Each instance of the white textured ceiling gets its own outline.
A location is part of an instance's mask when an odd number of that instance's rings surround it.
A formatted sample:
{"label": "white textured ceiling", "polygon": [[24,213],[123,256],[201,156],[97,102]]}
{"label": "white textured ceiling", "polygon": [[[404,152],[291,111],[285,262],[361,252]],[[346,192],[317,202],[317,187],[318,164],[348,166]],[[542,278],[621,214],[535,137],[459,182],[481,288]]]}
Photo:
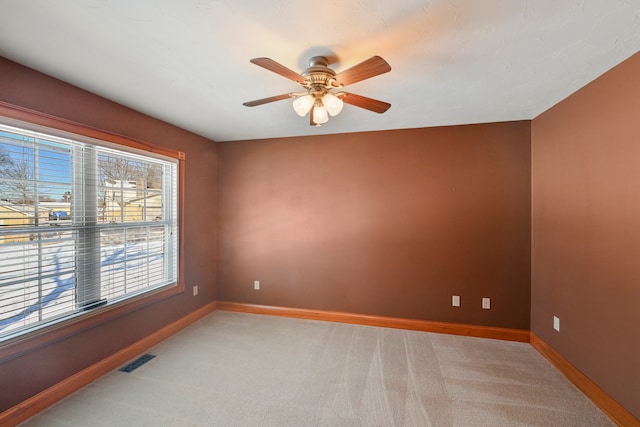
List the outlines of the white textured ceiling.
{"label": "white textured ceiling", "polygon": [[[0,55],[140,111],[218,141],[309,135],[531,119],[640,50],[640,0],[277,0],[0,0]],[[392,103],[392,109],[381,115],[346,104],[343,112],[318,129],[293,112],[290,99],[252,108],[242,106],[242,102],[299,90],[295,83],[248,62],[253,57],[269,57],[300,73],[306,66],[309,58],[320,53],[333,59],[331,67],[339,71],[378,54],[392,66],[392,72],[349,86],[348,91]]]}

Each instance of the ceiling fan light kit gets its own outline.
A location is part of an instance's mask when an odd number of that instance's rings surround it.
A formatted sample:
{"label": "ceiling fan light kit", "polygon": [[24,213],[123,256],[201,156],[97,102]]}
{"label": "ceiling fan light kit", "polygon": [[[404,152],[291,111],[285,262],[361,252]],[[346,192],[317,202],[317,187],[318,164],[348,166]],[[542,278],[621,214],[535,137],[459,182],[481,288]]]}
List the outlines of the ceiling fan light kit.
{"label": "ceiling fan light kit", "polygon": [[344,105],[343,101],[337,96],[330,92],[329,92],[322,97],[322,102],[327,110],[327,111],[331,116],[335,116],[339,114],[342,110]]}
{"label": "ceiling fan light kit", "polygon": [[293,102],[293,106],[294,110],[299,116],[303,117],[311,110],[315,102],[314,97],[308,94],[304,94],[297,97]]}
{"label": "ceiling fan light kit", "polygon": [[319,126],[322,124],[326,123],[329,119],[328,113],[321,100],[316,98],[313,108],[312,106],[311,119],[311,125],[316,124],[314,125]]}
{"label": "ceiling fan light kit", "polygon": [[251,107],[290,98],[294,98],[292,105],[295,112],[303,118],[308,112],[310,116],[310,125],[319,126],[327,122],[330,116],[336,116],[341,112],[345,103],[379,113],[383,113],[390,108],[391,104],[362,96],[342,91],[334,93],[331,91],[387,72],[392,69],[387,62],[379,56],[375,56],[348,69],[338,74],[328,66],[329,62],[325,56],[315,56],[310,59],[308,68],[299,74],[285,67],[269,58],[253,58],[250,62],[289,79],[301,85],[306,91],[285,94],[243,103],[243,105]]}

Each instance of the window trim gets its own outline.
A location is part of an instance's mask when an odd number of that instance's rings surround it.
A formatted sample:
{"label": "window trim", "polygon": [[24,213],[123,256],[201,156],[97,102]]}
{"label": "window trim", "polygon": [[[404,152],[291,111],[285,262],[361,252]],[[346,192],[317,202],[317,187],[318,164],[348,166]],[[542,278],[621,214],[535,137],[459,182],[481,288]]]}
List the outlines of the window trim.
{"label": "window trim", "polygon": [[0,364],[60,341],[114,319],[185,291],[184,277],[184,201],[185,153],[156,145],[44,113],[0,101],[0,117],[17,121],[35,131],[40,127],[71,133],[81,136],[95,139],[119,146],[123,146],[172,158],[178,160],[178,271],[175,285],[149,291],[137,296],[86,312],[7,340],[0,344]]}

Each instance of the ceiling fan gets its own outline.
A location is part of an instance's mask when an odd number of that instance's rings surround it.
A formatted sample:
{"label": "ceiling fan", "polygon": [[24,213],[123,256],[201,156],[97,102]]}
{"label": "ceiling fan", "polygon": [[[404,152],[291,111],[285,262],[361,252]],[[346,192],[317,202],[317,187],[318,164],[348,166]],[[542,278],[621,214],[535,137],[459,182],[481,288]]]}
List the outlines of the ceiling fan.
{"label": "ceiling fan", "polygon": [[296,113],[302,117],[309,113],[310,125],[319,126],[328,121],[329,115],[334,116],[340,113],[344,103],[352,105],[378,113],[385,113],[392,105],[388,103],[348,92],[340,91],[333,93],[332,89],[340,89],[346,86],[390,71],[391,67],[384,59],[378,56],[374,56],[358,64],[339,73],[328,67],[329,61],[325,56],[315,56],[310,59],[308,68],[299,74],[269,58],[253,58],[250,62],[291,80],[302,86],[305,90],[301,92],[294,92],[242,103],[246,106],[251,107],[286,99],[294,98],[293,107]]}

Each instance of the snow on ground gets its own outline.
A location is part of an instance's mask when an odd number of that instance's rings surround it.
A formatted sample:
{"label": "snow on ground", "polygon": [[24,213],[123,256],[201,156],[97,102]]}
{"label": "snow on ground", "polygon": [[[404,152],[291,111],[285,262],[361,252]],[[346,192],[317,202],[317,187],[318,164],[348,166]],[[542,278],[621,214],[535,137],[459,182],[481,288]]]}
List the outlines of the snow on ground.
{"label": "snow on ground", "polygon": [[[74,232],[70,230],[57,233],[48,233],[41,235],[41,240],[0,243],[0,335],[10,331],[29,326],[42,320],[49,320],[75,312],[76,290],[76,268]],[[165,251],[161,237],[150,241],[124,243],[124,238],[114,238],[112,231],[102,235],[103,242],[111,243],[101,247],[100,298],[111,301],[127,294],[149,287],[156,287],[165,281]]]}

